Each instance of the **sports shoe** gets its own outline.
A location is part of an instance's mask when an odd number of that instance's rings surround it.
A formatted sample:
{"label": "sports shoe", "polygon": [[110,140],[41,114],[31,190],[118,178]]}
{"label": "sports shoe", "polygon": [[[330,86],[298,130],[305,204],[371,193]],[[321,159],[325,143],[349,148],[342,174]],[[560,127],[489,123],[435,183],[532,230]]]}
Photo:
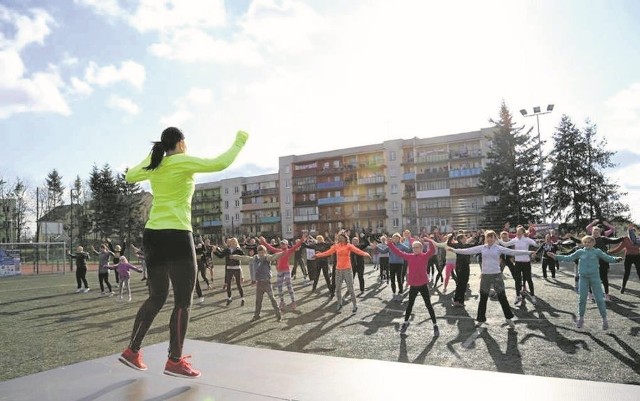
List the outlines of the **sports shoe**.
{"label": "sports shoe", "polygon": [[538,302],[536,297],[535,296],[531,296],[531,302],[533,305],[537,305],[537,301]]}
{"label": "sports shoe", "polygon": [[262,317],[259,315],[254,315],[251,320],[252,321],[256,321],[260,319]]}
{"label": "sports shoe", "polygon": [[228,298],[226,302],[227,307],[229,304],[230,306],[231,301],[232,303],[232,298]]}
{"label": "sports shoe", "polygon": [[290,306],[292,310],[296,310],[296,308],[297,306],[295,301],[293,301],[290,305]]}
{"label": "sports shoe", "polygon": [[86,288],[82,291],[85,293],[89,292],[90,290],[90,288]]}
{"label": "sports shoe", "polygon": [[196,300],[196,304],[200,304],[204,303],[205,298],[204,297],[200,297]]}
{"label": "sports shoe", "polygon": [[340,313],[342,309],[342,304],[338,304],[336,310],[337,313]]}
{"label": "sports shoe", "polygon": [[105,295],[105,292],[103,291],[101,291],[100,295],[103,296]]}
{"label": "sports shoe", "polygon": [[522,302],[522,298],[521,296],[517,296],[515,301],[514,304],[515,305],[517,306],[518,305]]}
{"label": "sports shoe", "polygon": [[244,306],[245,304],[245,299],[243,296],[241,299],[241,306]]}
{"label": "sports shoe", "polygon": [[620,290],[620,293],[623,294],[625,293],[625,289],[623,286]]}
{"label": "sports shoe", "polygon": [[277,322],[281,322],[282,320],[282,316],[279,312],[276,316],[276,318]]}
{"label": "sports shoe", "polygon": [[352,313],[356,313],[358,309],[357,305],[354,305],[352,309]]}
{"label": "sports shoe", "polygon": [[130,295],[128,298],[129,303],[130,302],[132,301],[132,297]]}
{"label": "sports shoe", "polygon": [[110,297],[114,296],[116,294],[112,291],[107,295]]}
{"label": "sports shoe", "polygon": [[285,300],[281,300],[280,304],[279,305],[279,309],[282,310],[286,307],[286,305],[284,301]]}
{"label": "sports shoe", "polygon": [[607,319],[605,319],[607,318],[603,319],[603,324],[602,326],[603,330],[608,330],[609,328],[609,324]]}
{"label": "sports shoe", "polygon": [[406,334],[407,331],[410,324],[410,322],[408,321],[404,321],[401,326],[400,331],[400,333],[401,335]]}
{"label": "sports shoe", "polygon": [[440,333],[438,325],[437,324],[433,326],[434,333],[434,337],[439,337],[440,335]]}
{"label": "sports shoe", "polygon": [[576,325],[577,328],[582,328],[584,323],[584,319],[585,318],[581,317],[577,320]]}
{"label": "sports shoe", "polygon": [[484,325],[485,322],[482,322],[478,321],[475,326],[476,329],[481,329]]}
{"label": "sports shoe", "polygon": [[130,349],[131,348],[126,348],[119,357],[119,361],[128,366],[134,369],[142,371],[146,371],[147,367],[142,360],[142,355],[141,351],[135,352]]}
{"label": "sports shoe", "polygon": [[79,293],[83,291],[82,288],[76,288],[78,289],[74,292]]}
{"label": "sports shoe", "polygon": [[506,321],[510,329],[515,329],[515,324],[512,319],[506,319]]}
{"label": "sports shoe", "polygon": [[195,378],[201,376],[201,372],[196,370],[192,368],[190,363],[186,359],[192,356],[188,355],[181,358],[176,362],[175,362],[170,359],[167,360],[164,371],[163,373],[169,375],[177,377],[190,378]]}
{"label": "sports shoe", "polygon": [[611,300],[610,296],[609,294],[605,294],[605,301],[610,302]]}

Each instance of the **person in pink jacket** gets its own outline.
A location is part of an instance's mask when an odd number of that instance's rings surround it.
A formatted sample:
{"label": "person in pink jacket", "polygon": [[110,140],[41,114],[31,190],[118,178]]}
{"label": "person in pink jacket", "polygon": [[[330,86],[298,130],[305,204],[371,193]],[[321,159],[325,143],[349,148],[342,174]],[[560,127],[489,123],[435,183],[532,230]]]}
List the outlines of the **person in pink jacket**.
{"label": "person in pink jacket", "polygon": [[436,252],[436,245],[432,240],[427,239],[428,250],[423,253],[423,244],[419,241],[413,241],[411,245],[413,253],[402,252],[393,242],[388,242],[389,250],[407,261],[407,283],[410,287],[409,292],[409,299],[405,313],[404,321],[401,327],[400,334],[405,335],[409,325],[409,320],[417,294],[420,293],[424,301],[433,323],[434,335],[435,337],[439,336],[439,329],[437,325],[434,309],[430,301],[430,296],[428,288],[429,278],[427,270],[427,264],[429,260]]}
{"label": "person in pink jacket", "polygon": [[289,264],[289,260],[296,250],[300,248],[307,238],[306,234],[293,245],[293,246],[289,248],[288,240],[284,239],[280,241],[280,248],[273,247],[266,241],[264,237],[260,237],[259,240],[260,244],[266,247],[269,252],[274,253],[282,252],[283,254],[278,260],[276,267],[277,274],[276,283],[280,299],[280,310],[284,309],[286,305],[284,301],[283,287],[283,283],[286,284],[291,300],[291,309],[295,310],[296,308],[295,295],[291,280],[291,268]]}
{"label": "person in pink jacket", "polygon": [[132,301],[130,286],[130,276],[129,271],[132,270],[142,273],[142,269],[141,269],[130,264],[125,256],[119,256],[119,263],[115,265],[108,265],[108,268],[117,272],[119,277],[119,300],[123,300],[123,295],[124,287],[126,286],[128,293],[128,301]]}

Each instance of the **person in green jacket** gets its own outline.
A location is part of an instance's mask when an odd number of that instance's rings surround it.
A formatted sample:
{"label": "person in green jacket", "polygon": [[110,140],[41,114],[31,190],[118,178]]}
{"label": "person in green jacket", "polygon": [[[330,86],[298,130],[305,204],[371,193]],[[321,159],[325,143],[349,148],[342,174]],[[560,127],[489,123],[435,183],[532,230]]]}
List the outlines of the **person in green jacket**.
{"label": "person in green jacket", "polygon": [[162,131],[161,140],[154,143],[151,153],[141,163],[127,171],[125,178],[127,182],[132,183],[149,180],[153,196],[153,202],[143,235],[143,247],[145,251],[150,296],[141,306],[136,316],[129,345],[118,359],[128,366],[138,370],[146,370],[140,351],[142,342],[153,321],[168,298],[170,281],[174,295],[174,308],[169,322],[170,338],[169,353],[164,372],[169,375],[189,378],[198,377],[202,374],[193,368],[182,354],[183,344],[187,329],[193,293],[196,281],[197,263],[191,223],[191,202],[195,187],[194,174],[221,171],[233,162],[243,147],[248,137],[247,133],[239,131],[232,146],[216,158],[201,158],[187,155],[185,138],[182,132],[173,126]]}
{"label": "person in green jacket", "polygon": [[600,313],[603,320],[603,330],[607,330],[609,326],[607,319],[606,305],[599,270],[599,260],[601,259],[609,263],[622,261],[622,258],[610,256],[601,250],[594,247],[596,242],[594,236],[588,235],[583,237],[581,241],[584,247],[568,255],[557,255],[549,251],[547,255],[559,261],[573,261],[578,260],[579,290],[579,317],[576,323],[578,328],[583,328],[587,297],[590,288],[591,288]]}

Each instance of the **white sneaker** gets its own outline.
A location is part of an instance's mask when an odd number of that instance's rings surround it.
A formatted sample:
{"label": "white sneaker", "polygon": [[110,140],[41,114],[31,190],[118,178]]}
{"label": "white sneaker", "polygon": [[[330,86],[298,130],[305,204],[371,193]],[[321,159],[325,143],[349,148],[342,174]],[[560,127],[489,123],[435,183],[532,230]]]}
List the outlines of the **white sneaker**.
{"label": "white sneaker", "polygon": [[582,328],[584,323],[584,318],[580,317],[577,321],[576,323],[576,327],[578,328]]}
{"label": "white sneaker", "polygon": [[90,288],[86,288],[82,291],[85,293],[89,292],[90,290]]}
{"label": "white sneaker", "polygon": [[400,333],[401,335],[406,334],[408,328],[410,324],[410,322],[408,321],[404,321],[400,329]]}
{"label": "white sneaker", "polygon": [[83,289],[81,288],[79,288],[74,292],[79,293],[83,291]]}
{"label": "white sneaker", "polygon": [[129,303],[130,302],[132,301],[132,297],[130,295],[128,298]]}
{"label": "white sneaker", "polygon": [[510,329],[515,329],[515,324],[512,319],[506,319],[506,321]]}
{"label": "white sneaker", "polygon": [[204,297],[200,297],[196,300],[196,304],[200,304],[204,303],[205,298]]}
{"label": "white sneaker", "polygon": [[515,301],[514,304],[515,305],[517,306],[518,305],[522,302],[522,298],[521,296],[517,296]]}

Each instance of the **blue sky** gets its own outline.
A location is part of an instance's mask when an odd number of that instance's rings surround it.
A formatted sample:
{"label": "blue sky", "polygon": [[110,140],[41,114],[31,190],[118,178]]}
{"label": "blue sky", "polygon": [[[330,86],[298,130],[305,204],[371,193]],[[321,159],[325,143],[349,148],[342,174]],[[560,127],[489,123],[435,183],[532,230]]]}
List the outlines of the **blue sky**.
{"label": "blue sky", "polygon": [[553,113],[540,117],[542,137],[548,139],[563,114],[568,114],[581,127],[586,117],[595,122],[621,165],[609,173],[627,193],[634,220],[640,221],[640,44],[640,1],[454,1],[448,2],[400,1],[190,0],[1,0],[0,5],[0,131],[3,156],[0,160],[0,176],[10,181],[19,176],[32,187],[43,184],[46,174],[56,167],[68,187],[77,175],[86,180],[93,164],[108,164],[120,171],[141,161],[164,127],[175,124],[186,133],[190,153],[201,156],[216,155],[227,147],[238,129],[249,131],[251,139],[233,167],[213,178],[276,172],[278,156],[307,153],[375,143],[394,138],[428,137],[475,130],[489,126],[488,119],[496,116],[503,98],[521,123],[530,126],[536,119],[519,117],[518,109],[555,104]]}

